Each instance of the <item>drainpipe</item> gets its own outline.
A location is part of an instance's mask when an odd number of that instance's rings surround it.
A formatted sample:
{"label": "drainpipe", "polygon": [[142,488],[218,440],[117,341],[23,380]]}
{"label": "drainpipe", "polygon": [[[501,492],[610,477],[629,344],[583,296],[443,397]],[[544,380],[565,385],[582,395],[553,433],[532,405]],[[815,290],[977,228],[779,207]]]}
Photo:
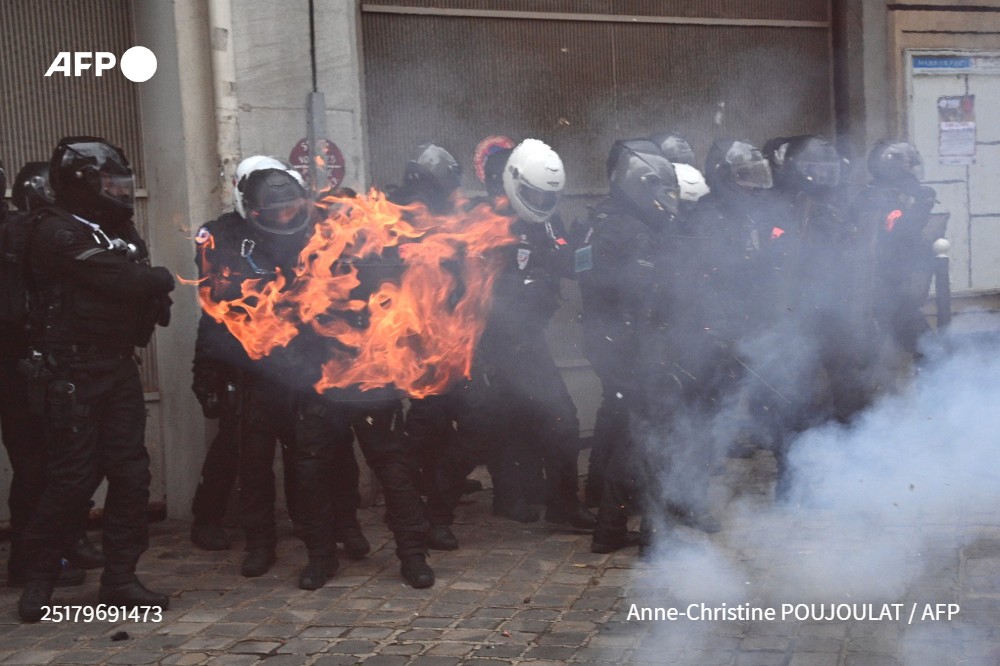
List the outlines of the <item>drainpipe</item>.
{"label": "drainpipe", "polygon": [[315,9],[313,0],[308,1],[309,20],[310,58],[312,89],[307,96],[306,105],[307,139],[310,155],[309,173],[310,177],[310,185],[315,196],[327,188],[328,182],[327,178],[325,145],[326,137],[326,120],[325,95],[318,90],[316,51]]}
{"label": "drainpipe", "polygon": [[211,33],[212,69],[217,135],[217,150],[219,159],[221,184],[220,195],[223,209],[229,208],[232,200],[232,178],[240,158],[240,142],[237,99],[235,87],[236,77],[235,57],[232,30],[232,7],[231,0],[208,0],[209,24]]}

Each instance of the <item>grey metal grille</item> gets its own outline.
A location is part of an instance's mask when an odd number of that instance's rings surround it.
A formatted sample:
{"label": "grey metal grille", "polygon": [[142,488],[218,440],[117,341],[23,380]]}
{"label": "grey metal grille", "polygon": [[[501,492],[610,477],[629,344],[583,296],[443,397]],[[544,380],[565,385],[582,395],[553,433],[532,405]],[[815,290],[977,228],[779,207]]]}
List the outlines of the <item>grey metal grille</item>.
{"label": "grey metal grille", "polygon": [[[771,137],[808,132],[830,135],[833,130],[829,28],[665,24],[408,15],[374,12],[362,14],[371,176],[376,187],[399,181],[406,157],[421,141],[436,141],[452,152],[465,168],[465,187],[479,189],[470,164],[476,143],[489,134],[506,134],[516,141],[532,136],[550,143],[565,160],[570,194],[606,191],[604,160],[612,141],[675,128],[687,136],[702,159],[712,139],[736,135],[760,143]],[[715,122],[720,102],[725,104],[720,125]],[[783,3],[738,3],[742,5],[777,6]]]}
{"label": "grey metal grille", "polygon": [[362,7],[387,6],[470,10],[554,12],[573,14],[599,14],[618,15],[761,19],[804,20],[827,20],[829,4],[827,0],[701,0],[694,2],[687,0],[544,0],[430,0],[367,0]]}

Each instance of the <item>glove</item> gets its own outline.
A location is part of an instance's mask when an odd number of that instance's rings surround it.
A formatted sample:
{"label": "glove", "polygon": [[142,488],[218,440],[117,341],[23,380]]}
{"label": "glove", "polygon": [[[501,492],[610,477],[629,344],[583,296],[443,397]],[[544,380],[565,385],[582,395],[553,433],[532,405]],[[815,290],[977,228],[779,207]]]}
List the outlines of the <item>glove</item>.
{"label": "glove", "polygon": [[210,419],[219,418],[222,408],[222,400],[221,396],[222,380],[220,372],[213,362],[196,359],[193,371],[193,377],[192,389],[198,400],[205,417]]}
{"label": "glove", "polygon": [[176,285],[174,278],[170,271],[164,267],[160,266],[156,266],[151,268],[150,278],[150,282],[152,286],[152,292],[165,294],[173,291]]}
{"label": "glove", "polygon": [[919,201],[936,203],[936,191],[932,188],[928,186],[920,186],[915,194],[913,195],[915,199]]}
{"label": "glove", "polygon": [[205,419],[216,419],[221,416],[222,408],[222,402],[218,393],[214,392],[198,395],[199,402]]}
{"label": "glove", "polygon": [[172,299],[167,295],[165,295],[157,299],[159,307],[159,313],[156,322],[158,326],[165,327],[169,325],[171,318],[171,307],[173,303]]}

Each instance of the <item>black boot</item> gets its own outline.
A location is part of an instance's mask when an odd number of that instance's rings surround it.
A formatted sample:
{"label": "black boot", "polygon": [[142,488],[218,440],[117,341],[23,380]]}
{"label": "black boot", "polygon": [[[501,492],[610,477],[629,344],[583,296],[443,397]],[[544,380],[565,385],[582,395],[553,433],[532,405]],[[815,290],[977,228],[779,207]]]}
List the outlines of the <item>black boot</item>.
{"label": "black boot", "polygon": [[103,554],[89,539],[84,532],[72,545],[64,555],[65,559],[75,566],[81,569],[93,569],[105,567],[105,558]]}
{"label": "black boot", "polygon": [[196,519],[192,525],[190,538],[193,544],[202,550],[211,551],[223,551],[230,549],[230,542],[223,527],[216,523],[205,521],[200,521]]}
{"label": "black boot", "polygon": [[275,552],[273,548],[255,548],[248,551],[241,566],[241,572],[244,577],[260,577],[267,573],[276,560]]}
{"label": "black boot", "polygon": [[49,580],[35,580],[27,581],[18,603],[18,614],[22,621],[29,622],[39,622],[43,616],[45,606],[49,606],[53,589],[53,583]]}
{"label": "black boot", "polygon": [[140,582],[136,580],[131,582],[115,585],[108,585],[102,584],[99,591],[99,602],[108,605],[132,607],[157,607],[164,610],[169,608],[169,599],[167,595],[151,591]]}
{"label": "black boot", "polygon": [[605,554],[611,553],[627,547],[639,545],[640,541],[639,533],[634,531],[611,532],[607,532],[597,528],[594,532],[590,549],[592,553]]}
{"label": "black boot", "polygon": [[586,531],[593,530],[597,524],[597,519],[595,515],[581,506],[553,506],[547,507],[545,517],[546,522],[563,525],[567,524],[578,530]]}
{"label": "black boot", "polygon": [[[82,585],[86,578],[86,572],[82,569],[67,563],[60,568],[59,574],[53,583],[53,587],[69,587]],[[25,587],[27,580],[23,572],[15,570],[13,571],[8,568],[8,577],[7,586],[16,588]]]}
{"label": "black boot", "polygon": [[407,555],[401,561],[401,566],[400,571],[402,576],[410,586],[419,589],[429,588],[434,585],[435,581],[434,573],[430,566],[426,563],[425,556],[421,554]]}
{"label": "black boot", "polygon": [[537,522],[540,517],[539,511],[535,508],[522,501],[502,503],[494,502],[493,509],[493,514],[499,516],[522,523],[530,523]]}
{"label": "black boot", "polygon": [[343,528],[339,530],[336,537],[336,541],[342,543],[345,551],[349,559],[357,561],[363,559],[371,550],[370,544],[359,527],[353,526]]}
{"label": "black boot", "polygon": [[298,584],[300,589],[309,590],[315,590],[323,587],[328,580],[335,574],[339,567],[339,563],[336,556],[323,556],[310,554],[309,559],[307,564],[300,574]]}
{"label": "black boot", "polygon": [[435,550],[450,551],[459,549],[459,542],[448,525],[433,525],[432,523],[428,532],[427,543],[428,547]]}

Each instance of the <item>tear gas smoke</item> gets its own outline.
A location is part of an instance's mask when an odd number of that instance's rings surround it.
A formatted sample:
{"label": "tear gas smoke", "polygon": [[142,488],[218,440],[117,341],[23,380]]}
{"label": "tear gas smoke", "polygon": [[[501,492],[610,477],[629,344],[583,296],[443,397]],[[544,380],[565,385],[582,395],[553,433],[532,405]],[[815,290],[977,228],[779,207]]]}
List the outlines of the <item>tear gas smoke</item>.
{"label": "tear gas smoke", "polygon": [[[634,584],[655,606],[679,606],[701,602],[777,606],[783,603],[846,603],[955,602],[957,594],[976,594],[955,576],[967,547],[990,534],[1000,500],[1000,451],[995,440],[1000,429],[1000,345],[994,339],[948,336],[929,353],[929,359],[900,391],[885,395],[847,426],[832,422],[803,431],[791,443],[789,455],[792,483],[787,502],[771,502],[769,486],[773,478],[750,480],[746,487],[725,489],[726,507],[718,512],[726,529],[712,537],[680,527],[666,534],[656,546],[653,565],[636,571]],[[943,656],[989,652],[988,630],[953,620],[951,633],[923,625],[905,626],[905,616],[898,636],[900,654],[934,659],[935,649]],[[655,645],[689,664],[693,654],[731,644],[732,627],[657,624]],[[732,402],[710,416],[714,433],[733,433],[742,421],[737,403]],[[673,470],[672,478],[685,476],[684,470]],[[712,442],[718,452],[724,450],[724,443]],[[980,591],[996,592],[995,583]],[[731,460],[730,468],[745,461]]]}

